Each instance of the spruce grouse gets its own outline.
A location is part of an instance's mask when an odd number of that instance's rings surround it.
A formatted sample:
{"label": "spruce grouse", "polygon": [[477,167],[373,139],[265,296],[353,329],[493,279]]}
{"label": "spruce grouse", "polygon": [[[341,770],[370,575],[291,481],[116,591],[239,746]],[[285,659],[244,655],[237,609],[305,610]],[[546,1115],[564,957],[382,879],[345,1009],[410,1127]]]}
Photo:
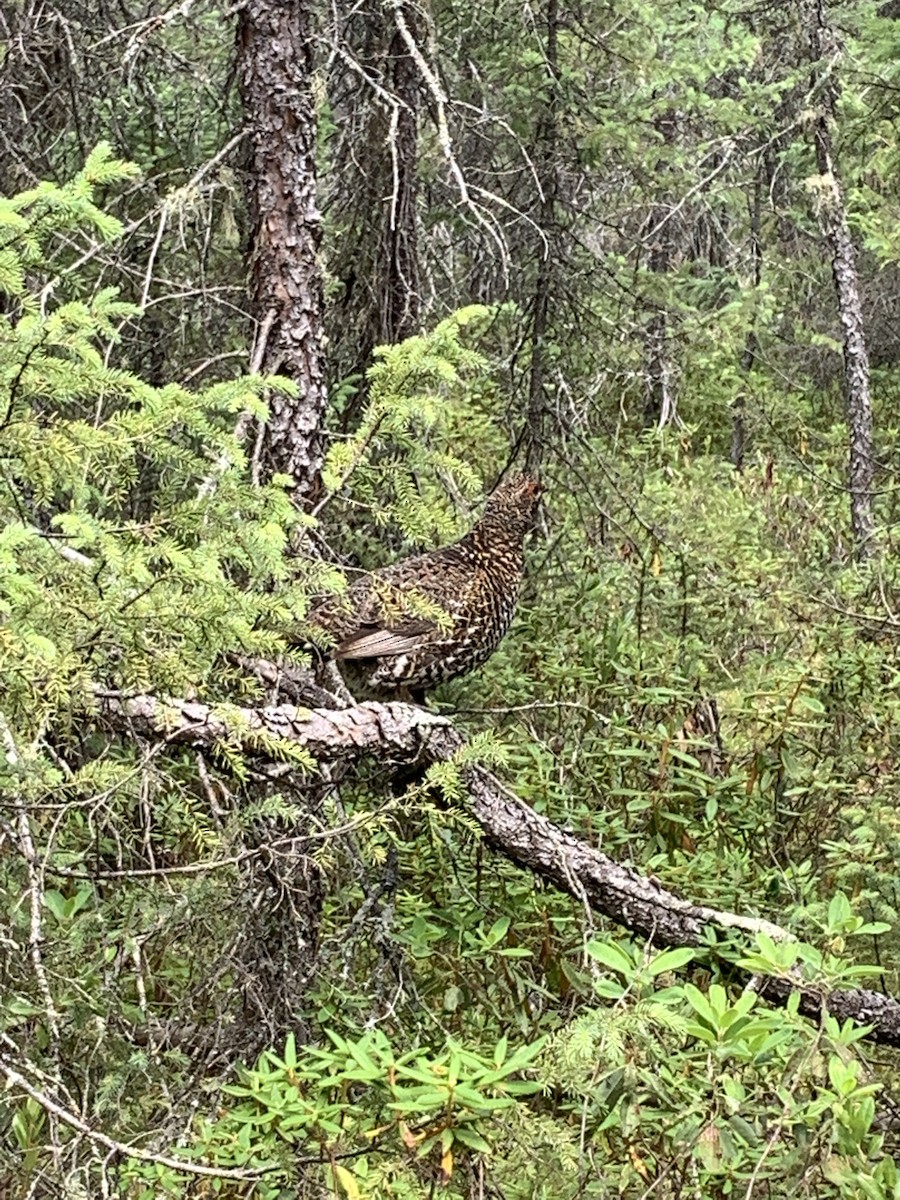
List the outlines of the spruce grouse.
{"label": "spruce grouse", "polygon": [[492,655],[508,628],[515,609],[523,568],[523,542],[533,523],[540,494],[539,483],[526,475],[517,475],[506,480],[489,496],[482,518],[461,540],[435,551],[409,557],[355,581],[344,595],[315,603],[306,620],[329,635],[332,657],[343,661],[354,660],[367,668],[366,683],[376,692],[408,693],[420,700],[425,689],[476,669]]}

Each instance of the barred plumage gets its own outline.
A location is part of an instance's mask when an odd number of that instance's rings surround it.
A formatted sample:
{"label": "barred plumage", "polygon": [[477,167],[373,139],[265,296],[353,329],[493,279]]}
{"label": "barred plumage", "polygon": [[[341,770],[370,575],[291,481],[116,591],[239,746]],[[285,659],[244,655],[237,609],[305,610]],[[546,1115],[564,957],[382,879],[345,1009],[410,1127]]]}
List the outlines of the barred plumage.
{"label": "barred plumage", "polygon": [[521,474],[504,481],[488,498],[482,519],[459,541],[435,551],[413,556],[356,580],[344,596],[328,598],[314,606],[307,619],[333,638],[332,655],[335,659],[373,665],[366,683],[379,692],[406,691],[419,694],[427,688],[469,672],[484,663],[496,649],[512,620],[522,575],[524,538],[533,523],[541,488],[537,481]]}

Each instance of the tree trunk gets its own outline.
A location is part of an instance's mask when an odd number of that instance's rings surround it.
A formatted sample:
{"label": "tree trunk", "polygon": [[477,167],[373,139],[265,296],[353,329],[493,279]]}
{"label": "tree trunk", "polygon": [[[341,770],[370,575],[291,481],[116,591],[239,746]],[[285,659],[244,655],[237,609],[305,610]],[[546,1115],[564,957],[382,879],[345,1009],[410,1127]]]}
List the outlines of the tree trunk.
{"label": "tree trunk", "polygon": [[313,52],[310,7],[292,0],[248,0],[241,10],[238,30],[237,67],[250,137],[250,160],[247,184],[251,221],[250,270],[252,301],[265,341],[260,359],[262,373],[283,374],[295,382],[300,392],[296,399],[275,393],[269,399],[270,413],[262,444],[264,469],[293,476],[296,502],[307,505],[318,495],[325,444],[323,425],[326,396],[323,366],[323,288],[318,256],[321,229],[316,190],[316,114],[312,88]]}
{"label": "tree trunk", "polygon": [[[645,331],[646,363],[644,425],[662,428],[677,420],[677,402],[669,344],[669,317],[664,304],[657,301],[649,305],[650,315]],[[649,250],[649,269],[653,276],[661,279],[669,273],[672,264],[674,232],[670,197],[664,194],[659,203],[654,205],[649,216],[648,225],[652,238]],[[655,118],[654,124],[666,147],[673,144],[676,134],[676,113],[672,110],[667,110]],[[661,159],[656,166],[656,175],[662,179],[669,171],[668,161]]]}
{"label": "tree trunk", "polygon": [[[269,398],[269,417],[260,443],[264,472],[292,475],[297,506],[309,506],[319,494],[325,443],[323,424],[326,400],[323,327],[324,297],[318,254],[322,224],[317,206],[316,145],[317,122],[312,86],[313,67],[311,9],[300,0],[248,0],[240,12],[237,45],[237,66],[250,136],[250,161],[247,182],[251,218],[250,271],[252,300],[260,330],[255,358],[262,373],[287,375],[298,387],[296,399],[273,391]],[[248,1058],[298,1026],[297,1016],[317,966],[317,946],[324,890],[320,870],[310,857],[291,855],[263,860],[260,868],[251,857],[242,894],[246,919],[230,955],[243,1004],[242,1051]],[[263,821],[249,841],[264,848],[273,836],[273,823]]]}
{"label": "tree trunk", "polygon": [[874,446],[869,364],[856,263],[839,168],[834,156],[832,134],[839,91],[836,72],[840,51],[832,29],[828,23],[824,0],[803,0],[807,9],[806,30],[813,71],[811,90],[817,94],[812,130],[817,166],[820,176],[819,221],[829,249],[843,340],[845,399],[849,431],[849,482],[852,532],[859,557],[868,558],[875,551],[873,507]]}
{"label": "tree trunk", "polygon": [[[417,208],[418,186],[418,113],[420,84],[418,69],[398,28],[394,33],[388,52],[388,87],[399,104],[392,118],[389,134],[392,182],[389,207],[385,224],[386,275],[383,295],[378,306],[382,315],[381,336],[385,343],[397,343],[418,332],[420,324],[420,297]],[[397,13],[414,39],[417,33],[414,8],[403,4]]]}
{"label": "tree trunk", "polygon": [[546,20],[547,24],[546,48],[547,98],[538,124],[537,143],[539,156],[541,193],[538,214],[538,221],[542,237],[538,246],[538,267],[532,314],[530,371],[529,375],[527,468],[534,472],[538,471],[547,439],[547,420],[548,414],[545,377],[546,343],[553,286],[553,250],[551,238],[555,221],[558,186],[557,152],[558,134],[558,0],[547,0]]}
{"label": "tree trunk", "polygon": [[[761,285],[762,273],[761,211],[763,185],[761,164],[755,174],[750,213],[750,228],[753,270],[753,283],[757,293]],[[732,416],[731,463],[737,471],[742,471],[746,449],[745,394],[743,388],[733,403]],[[747,380],[755,366],[759,348],[759,340],[754,322],[748,330],[740,362],[741,374]]]}

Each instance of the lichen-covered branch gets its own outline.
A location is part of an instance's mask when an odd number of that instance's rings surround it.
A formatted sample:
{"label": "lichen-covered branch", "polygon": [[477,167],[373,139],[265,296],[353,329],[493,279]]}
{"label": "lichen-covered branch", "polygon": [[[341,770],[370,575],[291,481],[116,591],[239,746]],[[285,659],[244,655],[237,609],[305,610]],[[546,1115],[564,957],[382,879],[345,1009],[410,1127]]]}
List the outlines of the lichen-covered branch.
{"label": "lichen-covered branch", "polygon": [[875,552],[875,523],[873,511],[873,489],[875,462],[870,370],[860,284],[842,178],[833,143],[833,131],[840,92],[838,68],[842,52],[828,17],[825,0],[806,0],[803,7],[811,66],[811,92],[815,98],[811,125],[819,177],[818,207],[820,224],[831,256],[832,274],[842,332],[845,392],[849,439],[849,486],[852,529],[859,557],[866,559]]}
{"label": "lichen-covered branch", "polygon": [[[369,757],[388,762],[427,764],[454,759],[465,740],[448,719],[408,704],[366,702],[346,709],[304,709],[288,704],[257,708],[213,707],[199,703],[99,690],[95,694],[102,715],[143,735],[152,734],[174,742],[213,745],[219,741],[240,739],[249,753],[280,738],[322,763],[349,762]],[[690,903],[630,867],[621,864],[565,831],[530,807],[487,770],[476,765],[462,768],[475,815],[490,844],[512,861],[538,875],[638,935],[660,945],[697,946],[707,925],[723,931],[764,932],[777,940],[791,936],[786,930],[765,920]],[[768,999],[783,1004],[792,992],[800,992],[800,1011],[815,1018],[824,1006],[837,1017],[872,1026],[873,1040],[900,1047],[900,1000],[864,989],[836,990],[824,995],[819,989],[799,986],[795,980],[766,979],[760,989]]]}

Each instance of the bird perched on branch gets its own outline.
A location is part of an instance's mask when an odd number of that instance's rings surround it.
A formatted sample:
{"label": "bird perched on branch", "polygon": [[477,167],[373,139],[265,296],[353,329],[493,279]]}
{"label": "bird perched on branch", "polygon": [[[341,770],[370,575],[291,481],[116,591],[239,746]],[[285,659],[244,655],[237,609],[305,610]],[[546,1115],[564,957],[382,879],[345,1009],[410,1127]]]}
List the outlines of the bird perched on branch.
{"label": "bird perched on branch", "polygon": [[524,539],[533,524],[541,489],[536,480],[523,474],[506,479],[488,498],[483,516],[464,538],[439,550],[409,557],[355,581],[345,594],[315,603],[307,618],[309,624],[326,632],[331,640],[330,656],[344,662],[355,662],[368,668],[366,683],[378,692],[408,693],[421,702],[425,689],[464,674],[483,664],[497,647],[512,621],[522,576]]}

